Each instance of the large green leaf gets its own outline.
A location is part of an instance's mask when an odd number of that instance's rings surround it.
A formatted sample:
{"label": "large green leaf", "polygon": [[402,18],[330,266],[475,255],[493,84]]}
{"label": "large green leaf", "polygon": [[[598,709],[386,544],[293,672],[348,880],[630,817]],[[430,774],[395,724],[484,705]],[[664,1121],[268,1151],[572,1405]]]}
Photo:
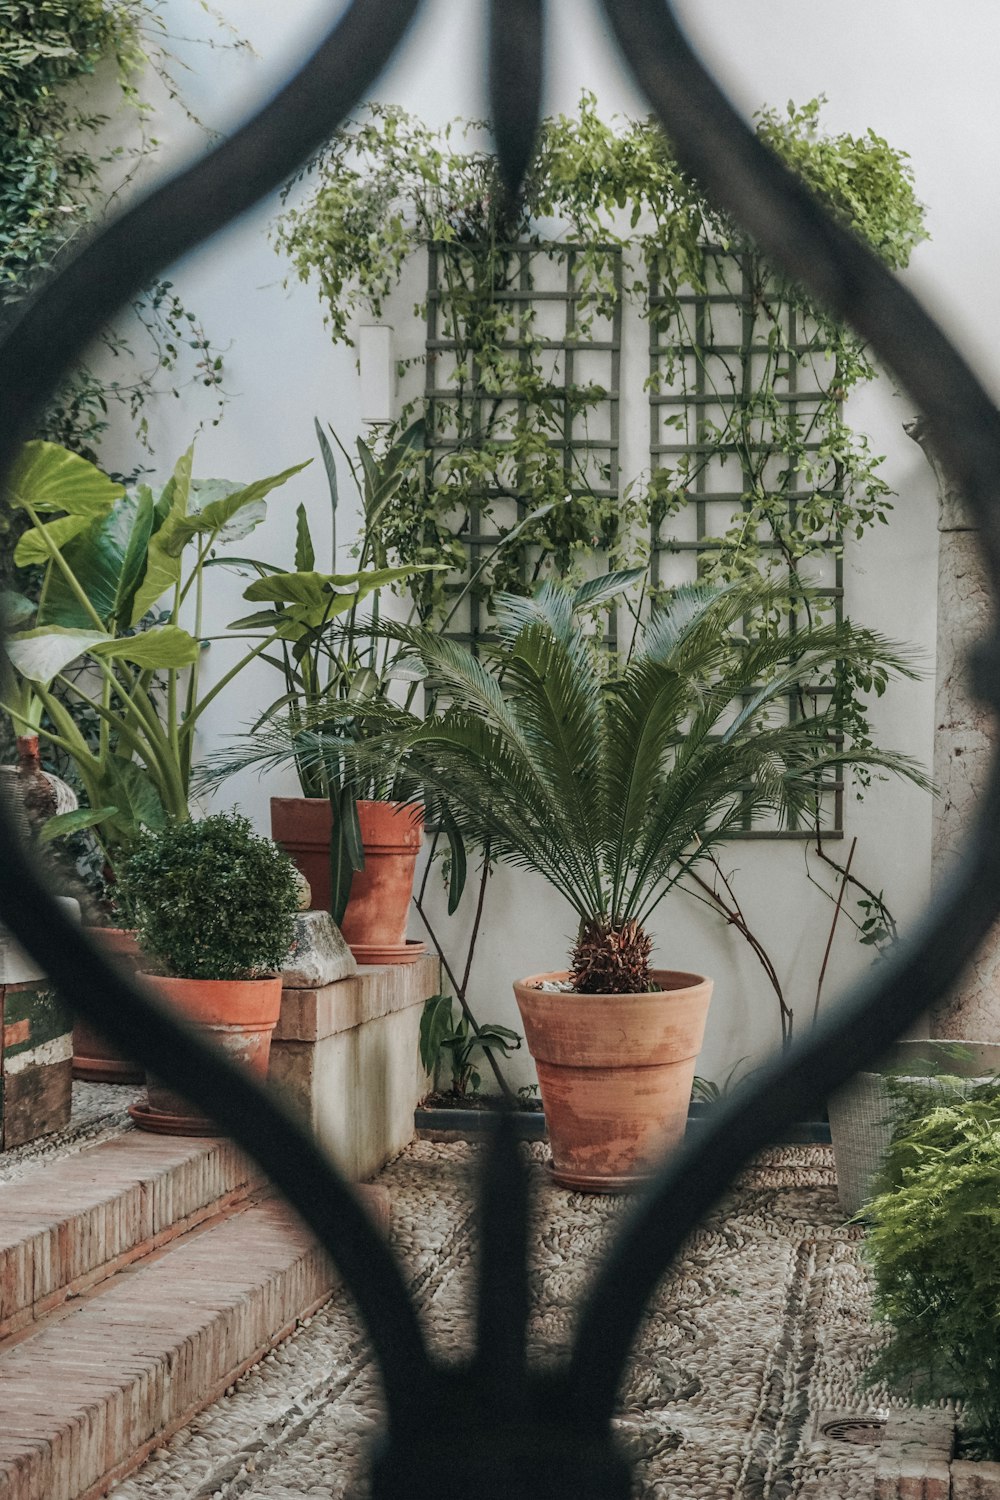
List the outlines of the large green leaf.
{"label": "large green leaf", "polygon": [[46,686],[70,664],[98,644],[109,641],[109,637],[97,631],[48,626],[19,633],[8,638],[7,654],[14,669],[22,678]]}
{"label": "large green leaf", "polygon": [[58,838],[98,826],[116,814],[118,810],[116,806],[110,805],[94,809],[89,807],[77,808],[65,813],[56,815],[46,821],[39,832],[39,843],[44,844],[52,842]]}
{"label": "large green leaf", "polygon": [[[148,487],[142,486],[134,496],[128,496],[113,507],[109,513],[93,521],[63,548],[63,559],[96,613],[110,629],[127,620],[135,592],[146,562],[153,519],[153,497]],[[59,569],[54,569],[49,579],[39,613],[39,623],[83,628],[93,622]]]}
{"label": "large green leaf", "polygon": [[63,546],[89,527],[92,523],[92,517],[87,514],[64,516],[41,526],[33,527],[22,535],[15,549],[14,560],[17,567],[45,566],[52,558],[53,550],[61,550]]}
{"label": "large green leaf", "polygon": [[179,459],[171,478],[154,507],[154,531],[149,542],[146,570],[141,584],[135,592],[129,624],[136,625],[167,590],[177,586],[181,575],[181,556],[173,551],[173,537],[186,520],[190,495],[193,445]]}
{"label": "large green leaf", "polygon": [[107,641],[91,648],[93,654],[117,661],[126,661],[145,670],[163,670],[191,665],[197,659],[200,649],[198,642],[185,630],[173,624],[165,624],[134,635]]}
{"label": "large green leaf", "polygon": [[575,590],[573,597],[573,609],[578,610],[592,607],[604,603],[620,594],[640,580],[646,577],[647,570],[643,567],[607,573],[586,581]]}
{"label": "large green leaf", "polygon": [[339,608],[347,607],[356,600],[361,601],[376,590],[419,573],[447,569],[448,564],[424,564],[405,567],[386,568],[341,574],[323,574],[313,571],[277,574],[256,580],[243,593],[248,602],[270,602],[330,607],[330,600],[342,595],[345,602]]}
{"label": "large green leaf", "polygon": [[[307,460],[283,471],[245,486],[230,488],[230,481],[199,481],[194,488],[194,496],[198,507],[172,528],[166,544],[173,555],[178,556],[189,541],[195,537],[222,533],[238,514],[248,506],[257,505],[271,492],[306,467],[313,460]],[[235,530],[229,539],[236,540],[252,528],[248,527],[238,535]],[[258,510],[254,523],[263,518],[263,513]]]}
{"label": "large green leaf", "polygon": [[91,462],[57,444],[40,441],[33,441],[25,444],[9,475],[4,490],[4,500],[9,506],[22,509],[28,506],[39,512],[92,516],[104,513],[124,494],[124,486],[113,481]]}
{"label": "large green leaf", "polygon": [[108,760],[106,773],[101,782],[101,792],[116,809],[115,821],[120,831],[133,837],[143,826],[157,832],[166,826],[167,818],[161,798],[150,773],[145,767],[134,761],[123,761],[112,758]]}

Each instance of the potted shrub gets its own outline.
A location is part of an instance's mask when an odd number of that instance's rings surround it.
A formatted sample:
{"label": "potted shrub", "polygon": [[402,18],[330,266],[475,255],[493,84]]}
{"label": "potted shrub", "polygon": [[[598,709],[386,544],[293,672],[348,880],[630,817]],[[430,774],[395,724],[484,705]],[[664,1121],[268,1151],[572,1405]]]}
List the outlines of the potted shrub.
{"label": "potted shrub", "polygon": [[[527,977],[514,985],[528,1045],[538,1067],[557,1181],[574,1188],[617,1192],[641,1182],[664,1149],[682,1137],[712,983],[698,973],[652,966],[648,923],[666,895],[731,832],[768,813],[813,813],[823,779],[851,764],[884,768],[924,780],[910,759],[876,750],[840,713],[835,674],[850,671],[881,688],[891,671],[913,675],[901,651],[849,622],[816,623],[804,608],[794,637],[779,626],[793,600],[806,600],[758,579],[728,585],[681,587],[653,615],[624,663],[607,651],[584,611],[622,586],[614,576],[573,589],[546,583],[530,598],[502,594],[497,601],[497,643],[482,645],[483,660],[434,631],[404,633],[447,705],[423,720],[385,703],[370,715],[381,736],[352,749],[360,775],[385,758],[441,800],[463,840],[489,849],[491,858],[541,873],[575,912],[580,931],[567,968]],[[299,734],[295,751],[312,764],[329,752],[323,735]],[[788,714],[791,693],[812,699],[812,713]]]}
{"label": "potted shrub", "polygon": [[[290,859],[268,839],[254,833],[247,818],[225,812],[144,835],[121,869],[119,884],[135,915],[142,952],[155,960],[156,972],[148,974],[149,982],[235,1059],[261,1075],[266,1075],[271,1035],[280,1013],[282,967],[293,939],[300,892],[298,877]],[[162,1133],[183,1134],[215,1133],[217,1129],[176,1094],[150,1077],[147,1104],[132,1107],[133,1118],[141,1128]]]}

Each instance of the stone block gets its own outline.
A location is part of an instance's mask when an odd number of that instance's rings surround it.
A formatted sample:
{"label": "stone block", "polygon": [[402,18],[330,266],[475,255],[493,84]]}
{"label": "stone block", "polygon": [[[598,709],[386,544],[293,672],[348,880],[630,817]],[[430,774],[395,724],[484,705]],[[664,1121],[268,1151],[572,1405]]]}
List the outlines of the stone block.
{"label": "stone block", "polygon": [[955,1460],[951,1466],[951,1500],[1000,1500],[1000,1463],[992,1462],[976,1462],[964,1460]]}
{"label": "stone block", "polygon": [[890,1410],[886,1421],[884,1443],[895,1445],[895,1451],[908,1453],[920,1450],[930,1457],[951,1459],[954,1449],[955,1422],[953,1417],[943,1410],[932,1408],[904,1408]]}
{"label": "stone block", "polygon": [[319,988],[356,974],[357,964],[339,929],[328,912],[312,910],[297,915],[295,937],[282,972],[283,989],[312,989]]}
{"label": "stone block", "polygon": [[951,1469],[947,1460],[930,1456],[900,1455],[892,1452],[891,1450],[880,1453],[877,1463],[874,1493],[875,1500],[951,1500]]}
{"label": "stone block", "polygon": [[0,1149],[10,1149],[66,1127],[70,1117],[72,1082],[72,1021],[69,1011],[45,979],[18,984],[0,984]]}
{"label": "stone block", "polygon": [[414,1135],[414,1108],[429,1086],[420,1062],[418,1044],[420,1020],[426,998],[440,990],[440,968],[438,959],[426,956],[409,965],[362,966],[354,977],[317,989],[284,989],[281,1018],[272,1041],[268,1078],[351,1179],[369,1177],[407,1145]]}

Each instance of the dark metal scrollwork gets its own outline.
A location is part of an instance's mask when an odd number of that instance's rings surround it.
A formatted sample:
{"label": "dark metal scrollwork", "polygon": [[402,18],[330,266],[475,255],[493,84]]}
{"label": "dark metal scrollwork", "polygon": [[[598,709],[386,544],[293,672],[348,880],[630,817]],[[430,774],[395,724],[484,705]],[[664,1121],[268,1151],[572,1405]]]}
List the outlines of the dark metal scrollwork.
{"label": "dark metal scrollwork", "polygon": [[[884,1049],[955,980],[1000,911],[1000,767],[996,763],[960,867],[900,956],[854,988],[825,1023],[759,1075],[756,1086],[720,1108],[698,1142],[671,1159],[634,1209],[591,1287],[568,1363],[549,1372],[533,1370],[527,1362],[526,1196],[523,1172],[509,1133],[502,1128],[484,1171],[477,1341],[467,1367],[442,1367],[431,1360],[398,1267],[338,1172],[272,1098],[203,1045],[154,1000],[113,972],[55,906],[1,810],[0,916],[92,1023],[211,1112],[261,1164],[327,1246],[366,1322],[385,1382],[389,1416],[372,1465],[376,1497],[440,1495],[444,1471],[456,1491],[499,1500],[529,1483],[538,1494],[610,1500],[630,1494],[628,1468],[612,1442],[610,1422],[617,1387],[645,1305],[682,1241],[753,1153]],[[1000,415],[941,330],[866,248],[835,222],[741,121],[692,51],[664,0],[601,0],[627,63],[670,136],[679,159],[716,203],[749,230],[774,260],[863,335],[924,414],[939,454],[976,515],[993,584],[1000,580]],[[0,473],[8,466],[42,401],[115,308],[176,257],[205,239],[286,178],[365,95],[402,38],[420,0],[356,0],[296,78],[231,139],[131,209],[65,265],[9,329],[0,349]],[[500,167],[512,191],[527,168],[541,107],[543,5],[540,0],[491,0],[490,79]],[[1000,641],[979,647],[974,665],[981,698],[998,705]]]}

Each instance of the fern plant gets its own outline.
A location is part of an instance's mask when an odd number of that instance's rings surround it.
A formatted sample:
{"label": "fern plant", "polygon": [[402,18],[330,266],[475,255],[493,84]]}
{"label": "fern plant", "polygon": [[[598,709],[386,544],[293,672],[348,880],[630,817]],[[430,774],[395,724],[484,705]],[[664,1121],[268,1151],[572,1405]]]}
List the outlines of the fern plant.
{"label": "fern plant", "polygon": [[[891,674],[915,675],[903,649],[849,622],[802,625],[791,637],[778,625],[789,604],[788,592],[761,579],[681,588],[651,617],[628,659],[621,664],[596,635],[585,608],[619,584],[613,576],[576,589],[546,581],[531,598],[502,594],[497,601],[497,640],[476,657],[460,644],[430,630],[400,631],[436,689],[438,706],[423,719],[388,702],[346,708],[383,732],[349,748],[356,776],[369,775],[380,761],[405,766],[408,776],[440,805],[466,845],[490,848],[492,859],[539,873],[565,898],[579,918],[579,937],[571,960],[571,982],[583,993],[628,993],[651,989],[649,920],[667,893],[737,827],[767,815],[814,814],[825,779],[852,765],[895,772],[927,785],[912,759],[851,740],[838,715],[838,685],[847,669],[881,694]],[[227,769],[278,764],[300,757],[321,761],[333,752],[328,734],[286,723],[227,758]],[[798,694],[810,711],[789,715],[788,694]]]}
{"label": "fern plant", "polygon": [[889,1338],[870,1371],[871,1381],[883,1380],[916,1400],[935,1403],[947,1397],[961,1399],[968,1450],[993,1458],[1000,1456],[1000,1275],[996,1251],[1000,1220],[997,1185],[1000,1168],[1000,1089],[995,1078],[963,1095],[958,1088],[943,1097],[940,1089],[927,1092],[923,1114],[896,1129],[884,1172],[889,1187],[865,1211],[873,1221],[865,1246],[874,1274],[876,1312],[890,1324]]}

